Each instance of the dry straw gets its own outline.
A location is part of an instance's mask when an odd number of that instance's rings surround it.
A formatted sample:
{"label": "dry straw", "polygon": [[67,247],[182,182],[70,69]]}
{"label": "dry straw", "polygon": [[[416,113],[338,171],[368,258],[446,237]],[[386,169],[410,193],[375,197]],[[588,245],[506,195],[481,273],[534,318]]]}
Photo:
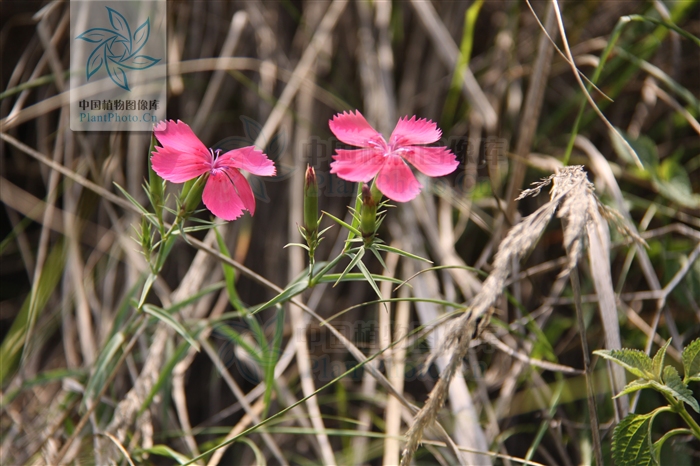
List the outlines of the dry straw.
{"label": "dry straw", "polygon": [[[603,219],[613,220],[620,231],[638,241],[644,241],[629,230],[621,220],[620,216],[602,204],[594,194],[594,188],[582,166],[570,166],[559,169],[557,173],[534,184],[533,188],[524,190],[518,199],[537,194],[547,185],[552,184],[549,201],[510,230],[500,245],[493,264],[493,270],[483,284],[481,291],[475,296],[466,312],[452,323],[441,349],[432,355],[427,365],[439,354],[445,354],[449,360],[423,408],[418,412],[411,427],[407,433],[407,441],[401,464],[408,465],[423,436],[424,429],[433,423],[446,398],[450,383],[474,339],[478,337],[490,321],[494,304],[500,295],[511,272],[512,264],[521,259],[533,248],[555,213],[563,220],[564,236],[564,246],[567,252],[567,261],[559,277],[569,276],[574,269],[582,253],[585,234],[591,244],[607,244],[607,226]],[[611,309],[601,309],[606,336],[606,347],[620,347],[619,329],[617,325],[615,304]],[[591,261],[593,275],[610,276],[608,261]],[[613,374],[613,385],[625,380]],[[602,284],[595,284],[598,291]],[[596,268],[606,268],[605,272]]]}

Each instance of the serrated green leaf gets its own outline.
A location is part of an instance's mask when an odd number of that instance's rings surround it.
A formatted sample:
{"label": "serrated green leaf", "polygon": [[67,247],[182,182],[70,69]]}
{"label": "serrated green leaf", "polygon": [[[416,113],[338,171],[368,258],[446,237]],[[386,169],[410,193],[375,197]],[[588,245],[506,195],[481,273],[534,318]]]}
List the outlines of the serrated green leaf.
{"label": "serrated green leaf", "polygon": [[652,385],[648,380],[644,379],[636,379],[625,386],[621,392],[614,396],[615,399],[626,394],[641,390],[645,388],[650,388]]}
{"label": "serrated green leaf", "polygon": [[700,407],[697,400],[694,397],[693,393],[681,379],[679,373],[673,366],[667,365],[663,371],[663,380],[665,384],[664,386],[670,390],[673,397],[677,400],[682,401],[691,406],[696,412],[700,413]]}
{"label": "serrated green leaf", "polygon": [[693,193],[691,182],[686,169],[673,159],[666,159],[656,169],[653,173],[652,180],[653,186],[657,189],[660,194],[673,202],[685,207],[696,209],[700,206],[700,195]]}
{"label": "serrated green leaf", "polygon": [[666,351],[672,339],[669,339],[664,346],[659,349],[655,355],[652,361],[652,371],[657,381],[661,381],[663,367]]}
{"label": "serrated green leaf", "polygon": [[623,137],[628,144],[632,147],[636,154],[631,154],[623,142],[618,136],[611,132],[610,137],[615,152],[623,159],[629,163],[636,163],[633,156],[637,156],[644,166],[645,170],[649,170],[657,166],[659,162],[658,150],[653,140],[647,136],[642,135],[637,138],[633,138],[620,128],[616,128],[619,135]]}
{"label": "serrated green leaf", "polygon": [[612,444],[613,458],[616,466],[644,466],[653,464],[650,446],[649,431],[649,424],[651,420],[651,414],[641,415],[631,413],[622,420],[614,430]]}
{"label": "serrated green leaf", "polygon": [[600,350],[593,351],[593,353],[612,361],[622,366],[630,372],[638,377],[648,379],[654,379],[652,367],[652,361],[650,357],[643,352],[638,350],[624,348],[626,349]]}
{"label": "serrated green leaf", "polygon": [[692,381],[700,381],[700,338],[698,338],[685,347],[682,353],[682,361],[685,375],[684,380],[685,382]]}
{"label": "serrated green leaf", "polygon": [[145,304],[142,309],[145,312],[151,315],[172,328],[178,333],[193,347],[198,351],[200,350],[200,345],[179,322],[174,319],[171,314],[170,314],[161,308],[150,304]]}
{"label": "serrated green leaf", "polygon": [[178,464],[185,464],[191,461],[189,458],[182,454],[165,445],[155,445],[152,447],[139,450],[145,452],[152,454],[171,458],[178,462]]}

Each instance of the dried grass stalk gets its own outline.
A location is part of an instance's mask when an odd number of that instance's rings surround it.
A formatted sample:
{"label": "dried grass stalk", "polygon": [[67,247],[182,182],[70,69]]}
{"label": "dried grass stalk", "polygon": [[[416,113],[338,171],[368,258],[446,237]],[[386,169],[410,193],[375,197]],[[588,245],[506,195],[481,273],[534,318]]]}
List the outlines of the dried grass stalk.
{"label": "dried grass stalk", "polygon": [[[534,184],[533,188],[524,190],[518,199],[531,195],[537,195],[547,185],[552,184],[549,201],[510,230],[500,245],[493,264],[493,269],[464,315],[456,320],[446,335],[442,348],[429,359],[428,366],[438,354],[448,355],[449,362],[442,372],[425,405],[417,414],[411,427],[407,433],[407,441],[401,464],[408,465],[422,438],[424,429],[433,423],[446,398],[451,381],[466,354],[472,340],[478,337],[490,321],[494,304],[500,295],[511,272],[511,267],[532,249],[556,212],[564,223],[564,243],[567,253],[567,262],[559,277],[568,276],[576,265],[583,249],[584,236],[588,230],[598,232],[606,228],[601,218],[609,219],[613,215],[609,209],[601,204],[593,192],[594,188],[582,166],[570,166],[559,169],[557,173]],[[608,333],[610,329],[606,325],[607,345],[613,340]],[[609,315],[603,322],[610,322]],[[619,328],[617,336],[619,342]]]}

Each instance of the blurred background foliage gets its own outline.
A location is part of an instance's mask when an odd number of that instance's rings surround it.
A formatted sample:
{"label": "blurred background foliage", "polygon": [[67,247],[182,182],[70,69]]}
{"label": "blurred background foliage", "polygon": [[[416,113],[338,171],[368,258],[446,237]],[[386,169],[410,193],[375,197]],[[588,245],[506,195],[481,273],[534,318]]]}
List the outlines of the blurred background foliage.
{"label": "blurred background foliage", "polygon": [[[337,112],[358,109],[387,137],[399,117],[415,115],[436,121],[461,164],[455,173],[439,180],[420,178],[425,192],[415,201],[391,209],[379,235],[387,243],[453,268],[436,269],[416,277],[409,292],[382,286],[383,297],[441,299],[455,306],[409,302],[378,305],[372,288],[362,281],[319,286],[301,296],[323,319],[347,311],[330,323],[369,357],[393,341],[395,330],[416,331],[448,313],[463,309],[489,270],[494,253],[508,228],[546,202],[546,195],[515,202],[518,192],[563,164],[584,164],[600,200],[621,212],[648,243],[648,249],[630,247],[630,239],[611,228],[610,264],[623,346],[651,350],[673,337],[668,357],[677,362],[681,348],[700,334],[700,124],[700,8],[697,1],[559,2],[566,36],[577,67],[598,86],[590,93],[608,120],[633,147],[645,167],[639,167],[588,104],[567,60],[552,48],[537,19],[544,23],[558,47],[563,48],[551,2],[496,1],[168,1],[168,117],[188,122],[207,146],[224,148],[257,142],[278,166],[277,179],[256,183],[257,213],[232,222],[222,231],[231,257],[282,288],[306,267],[303,251],[283,246],[300,238],[302,180],[306,164],[316,167],[321,209],[345,219],[357,187],[328,173],[336,144],[327,122]],[[150,133],[72,133],[68,127],[69,2],[5,1],[0,4],[1,87],[0,103],[2,228],[0,287],[3,464],[50,464],[58,458],[76,464],[126,456],[108,452],[120,441],[135,464],[172,464],[216,446],[234,431],[260,423],[263,394],[258,387],[272,368],[259,358],[279,319],[285,319],[280,358],[287,365],[276,381],[266,415],[279,412],[317,389],[357,363],[344,345],[315,319],[293,320],[291,305],[258,313],[255,326],[230,305],[222,268],[215,259],[196,259],[199,250],[182,240],[177,243],[148,301],[166,307],[211,285],[212,289],[176,318],[212,350],[193,351],[177,333],[166,333],[154,357],[154,336],[163,323],[151,318],[143,328],[129,327],[145,269],[133,228],[141,224],[138,214],[48,166],[48,159],[113,194],[116,182],[143,204]],[[465,360],[464,389],[449,402],[439,420],[459,445],[549,464],[591,464],[590,423],[582,380],[583,356],[569,282],[554,286],[564,262],[561,224],[554,221],[522,264],[513,264],[513,279],[498,304],[491,329]],[[306,402],[229,447],[216,461],[226,464],[277,463],[328,464],[392,464],[413,413],[390,404],[392,397],[362,367],[313,396],[317,408]],[[404,351],[379,356],[382,369],[408,400],[421,407],[438,376],[437,364],[417,374],[436,342],[419,331]],[[610,435],[616,419],[604,363],[594,371],[604,459],[610,465]],[[589,266],[580,264],[588,347],[602,348],[605,341]],[[504,457],[462,456],[428,442],[415,458],[416,464],[516,464]],[[116,430],[117,407],[142,378],[152,378],[153,396],[137,395],[144,414]],[[278,293],[250,275],[236,272],[236,291],[245,307],[263,303]],[[387,269],[367,254],[369,270],[403,280],[426,267],[420,262],[385,258]],[[678,436],[663,452],[672,464],[698,463],[698,444]],[[319,247],[317,258],[330,258],[342,248],[343,232],[334,226]],[[632,401],[642,413],[658,405],[655,395],[645,393]],[[110,381],[82,431],[76,431],[95,395]],[[677,427],[670,417],[655,424],[661,433]],[[221,66],[207,59],[226,55],[241,59]],[[260,134],[278,110],[272,134]],[[467,420],[461,418],[458,399],[469,405]],[[607,46],[612,46],[603,67],[595,71]],[[458,430],[465,425],[478,432],[471,437]],[[304,343],[308,350],[305,358],[294,345]],[[394,379],[389,368],[405,367]],[[445,439],[432,431],[425,439]]]}

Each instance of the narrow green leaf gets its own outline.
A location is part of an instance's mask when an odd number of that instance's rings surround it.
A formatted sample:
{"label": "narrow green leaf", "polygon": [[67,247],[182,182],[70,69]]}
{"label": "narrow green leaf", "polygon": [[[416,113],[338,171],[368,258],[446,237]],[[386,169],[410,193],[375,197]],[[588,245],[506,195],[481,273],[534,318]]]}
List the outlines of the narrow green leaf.
{"label": "narrow green leaf", "polygon": [[677,400],[682,401],[691,406],[696,412],[700,413],[700,407],[697,400],[694,397],[693,393],[681,379],[679,373],[673,366],[667,365],[663,371],[663,379],[667,388],[671,391],[671,395]]}
{"label": "narrow green leaf", "polygon": [[154,271],[159,272],[162,268],[166,260],[176,241],[177,235],[171,234],[165,239],[163,244],[159,247],[157,259]]}
{"label": "narrow green leaf", "polygon": [[388,269],[383,259],[376,248],[376,243],[369,248],[370,250],[377,259],[383,268],[384,270]]}
{"label": "narrow green leaf", "polygon": [[380,300],[382,297],[381,293],[377,285],[369,271],[366,267],[363,262],[357,262],[358,267],[367,280],[379,298]]}
{"label": "narrow green leaf", "polygon": [[324,211],[323,210],[323,214],[331,218],[335,222],[349,230],[349,232],[353,234],[353,237],[349,236],[347,241],[348,241],[352,240],[354,236],[362,237],[362,235],[358,228],[354,228],[356,227],[350,225],[336,217]]}
{"label": "narrow green leaf", "polygon": [[174,319],[173,316],[161,308],[150,304],[145,304],[142,309],[145,312],[155,317],[162,322],[170,326],[178,333],[193,347],[198,351],[200,350],[200,345],[179,322]]}
{"label": "narrow green leaf", "polygon": [[[242,303],[237,292],[235,284],[235,269],[230,265],[222,261],[221,263],[225,279],[226,287],[231,305],[237,310],[242,312],[246,312],[246,308]],[[230,253],[220,232],[216,229],[215,231],[218,247],[221,254],[228,258],[231,258]]]}
{"label": "narrow green leaf", "polygon": [[483,4],[483,0],[475,0],[465,12],[463,32],[460,48],[460,53],[455,67],[450,86],[445,102],[442,113],[442,125],[452,125],[454,121],[463,81],[463,74],[462,70],[469,65],[476,31],[475,24],[481,8]]}
{"label": "narrow green leaf", "polygon": [[[391,277],[375,274],[371,274],[372,278],[376,281],[384,281],[391,282],[397,284],[403,283],[402,280]],[[344,276],[342,281],[361,281],[365,280],[365,276],[361,273],[348,273]],[[319,278],[318,282],[321,283],[335,282],[339,280],[341,274],[327,274]]]}
{"label": "narrow green leaf", "polygon": [[151,138],[150,148],[147,155],[149,172],[149,180],[148,185],[149,199],[151,202],[156,216],[161,224],[163,223],[163,215],[162,217],[164,198],[165,184],[165,180],[159,177],[152,167],[150,154],[155,150],[156,143],[157,141],[154,134]]}
{"label": "narrow green leaf", "polygon": [[291,246],[301,247],[302,248],[308,251],[309,251],[309,247],[307,245],[300,243],[288,243],[282,248],[286,248],[285,249]]}
{"label": "narrow green leaf", "polygon": [[165,310],[168,314],[173,314],[177,312],[181,309],[187,306],[192,304],[197,301],[204,296],[215,291],[219,290],[225,286],[224,282],[218,282],[207,286],[201,289],[195,293],[183,300],[173,304]]}
{"label": "narrow green leaf", "polygon": [[0,346],[0,387],[6,387],[7,378],[21,363],[20,359],[25,344],[32,341],[32,330],[35,323],[44,310],[63,273],[66,258],[64,241],[60,239],[51,250],[47,258],[42,272],[38,280],[32,288],[32,293],[25,299],[19,312],[12,323]]}
{"label": "narrow green leaf", "polygon": [[[216,224],[212,223],[208,223],[203,225],[192,226],[181,228],[180,232],[183,233],[188,234],[193,232],[204,231],[212,229],[216,227]],[[192,219],[193,221],[196,219]]]}
{"label": "narrow green leaf", "polygon": [[23,391],[32,387],[47,384],[52,382],[61,381],[66,378],[82,379],[85,375],[86,371],[82,369],[70,369],[60,368],[62,369],[49,370],[38,374],[34,377],[28,380],[23,381],[21,386],[6,392],[0,401],[0,409],[4,409]]}
{"label": "narrow green leaf", "polygon": [[334,285],[335,286],[342,281],[345,276],[360,262],[364,254],[364,249],[361,249],[355,253],[347,252],[348,256],[351,257],[351,261],[342,273]]}
{"label": "narrow green leaf", "polygon": [[269,346],[265,331],[255,315],[248,314],[243,317],[243,321],[247,324],[250,329],[259,348],[261,348],[262,352],[260,360],[260,364],[262,365],[265,363],[265,359]]}
{"label": "narrow green leaf", "polygon": [[622,366],[630,372],[638,377],[648,379],[653,379],[652,361],[646,353],[638,350],[630,349],[601,350],[596,350],[593,353],[612,361]]}
{"label": "narrow green leaf", "polygon": [[237,442],[245,443],[252,449],[255,456],[255,464],[258,466],[267,466],[266,458],[265,456],[255,442],[250,439],[246,437],[242,437],[237,440]]}
{"label": "narrow green leaf", "polygon": [[284,314],[281,306],[278,306],[275,318],[275,331],[271,346],[269,346],[266,352],[264,371],[265,371],[265,390],[263,399],[264,407],[262,417],[266,419],[272,396],[272,391],[275,385],[275,368],[279,357],[282,340],[284,325]]}
{"label": "narrow green leaf", "polygon": [[652,464],[652,458],[649,437],[649,426],[651,419],[651,414],[641,415],[631,413],[622,420],[614,430],[612,443],[613,457],[616,466],[644,466]]}
{"label": "narrow green leaf", "polygon": [[276,304],[285,302],[304,291],[308,288],[308,276],[303,279],[292,283],[279,294],[267,302],[255,308],[251,313],[251,315],[255,314]]}
{"label": "narrow green leaf", "polygon": [[663,367],[666,351],[672,339],[669,339],[664,346],[659,349],[655,355],[652,361],[652,371],[656,380],[661,381]]}
{"label": "narrow green leaf", "polygon": [[383,244],[378,244],[380,245],[376,245],[377,249],[395,253],[405,257],[414,259],[428,263],[432,264],[433,262],[429,260],[413,254],[407,252],[400,249],[396,248]]}
{"label": "narrow green leaf", "polygon": [[141,405],[137,415],[137,418],[148,408],[155,395],[160,391],[167,381],[172,380],[172,372],[176,365],[180,362],[187,352],[189,345],[187,342],[182,342],[174,353],[163,367],[156,382],[151,389]]}
{"label": "narrow green leaf", "polygon": [[174,459],[180,465],[186,464],[191,461],[189,458],[182,454],[165,445],[155,445],[152,447],[139,450],[139,451]]}
{"label": "narrow green leaf", "polygon": [[682,353],[682,361],[685,375],[684,380],[685,382],[694,381],[700,381],[700,338],[698,338],[685,347]]}
{"label": "narrow green leaf", "polygon": [[133,197],[124,189],[118,184],[115,182],[114,184],[129,201],[141,211],[144,215],[151,216],[151,213]]}
{"label": "narrow green leaf", "polygon": [[[100,392],[104,383],[113,367],[112,362],[116,354],[125,340],[125,335],[121,332],[117,332],[111,338],[100,353],[95,364],[95,369],[88,382],[85,389],[85,396],[83,400],[83,407],[86,407],[85,403]],[[93,402],[97,402],[95,399]]]}
{"label": "narrow green leaf", "polygon": [[263,366],[261,351],[250,344],[248,340],[241,335],[238,331],[225,324],[221,323],[215,326],[214,330],[222,336],[231,340],[245,351],[255,360],[258,365]]}
{"label": "narrow green leaf", "polygon": [[151,272],[146,279],[142,291],[141,296],[138,302],[137,306],[138,310],[142,308],[149,293],[153,284],[157,278],[157,275]]}
{"label": "narrow green leaf", "polygon": [[[362,203],[362,183],[358,183],[354,209],[350,209],[353,214],[352,226],[348,225],[344,222],[337,220],[342,225],[346,225],[349,231],[346,242],[345,250],[347,250],[351,241],[357,236],[357,237],[361,238],[362,236],[359,230],[360,224],[359,213]],[[332,219],[336,218],[327,213],[322,211],[322,214],[329,215]]]}

